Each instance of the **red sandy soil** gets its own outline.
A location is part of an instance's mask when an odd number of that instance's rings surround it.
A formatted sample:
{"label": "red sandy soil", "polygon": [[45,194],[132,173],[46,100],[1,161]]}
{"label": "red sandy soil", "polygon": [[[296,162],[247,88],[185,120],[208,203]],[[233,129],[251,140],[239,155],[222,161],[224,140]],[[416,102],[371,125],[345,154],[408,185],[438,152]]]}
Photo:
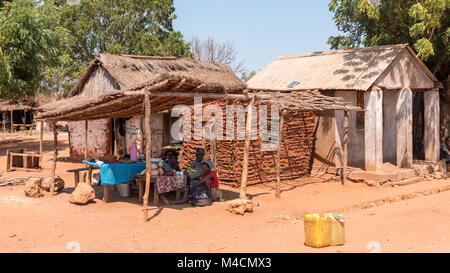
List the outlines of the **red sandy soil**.
{"label": "red sandy soil", "polygon": [[[346,242],[344,246],[315,249],[304,246],[304,230],[302,216],[310,212],[339,212],[343,209],[369,201],[409,193],[422,191],[450,185],[450,179],[422,182],[402,187],[370,187],[360,184],[350,184],[343,186],[336,181],[323,178],[308,178],[306,185],[284,184],[280,201],[274,197],[273,185],[257,186],[248,188],[249,197],[258,204],[254,213],[243,216],[233,215],[225,210],[226,203],[214,203],[211,207],[195,208],[188,206],[149,206],[149,222],[143,223],[142,206],[137,203],[137,196],[121,199],[116,192],[111,191],[109,204],[102,203],[102,187],[96,187],[97,198],[94,202],[84,206],[76,206],[68,202],[69,194],[73,189],[73,176],[65,171],[82,165],[61,160],[69,154],[67,136],[60,135],[60,149],[57,172],[66,182],[66,189],[56,196],[37,199],[25,197],[22,185],[0,187],[0,252],[70,252],[75,249],[69,246],[79,244],[81,252],[269,252],[370,252],[379,246],[380,252],[450,252],[450,236],[447,232],[450,221],[450,191],[364,209],[357,206],[351,210],[344,210],[346,230]],[[39,143],[36,136],[17,143],[0,143],[0,174],[8,178],[16,178],[49,175],[52,157],[52,135],[45,135],[43,167],[43,172],[6,172],[6,150],[17,147],[38,151]],[[230,200],[238,197],[238,189],[223,187],[226,199]]]}

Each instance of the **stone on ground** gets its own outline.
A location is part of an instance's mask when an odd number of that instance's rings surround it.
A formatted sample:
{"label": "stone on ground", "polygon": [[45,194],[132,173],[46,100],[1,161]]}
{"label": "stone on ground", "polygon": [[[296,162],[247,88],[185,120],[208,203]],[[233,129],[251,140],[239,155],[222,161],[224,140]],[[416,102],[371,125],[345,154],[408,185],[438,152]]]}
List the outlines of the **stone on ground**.
{"label": "stone on ground", "polygon": [[236,199],[229,202],[228,201],[227,207],[226,209],[234,214],[243,215],[246,213],[244,212],[249,212],[249,213],[253,212],[253,202],[249,200],[245,199]]}
{"label": "stone on ground", "polygon": [[42,186],[42,179],[40,178],[30,178],[25,182],[25,186],[24,191],[26,196],[35,198],[39,198],[43,196],[44,194],[42,193],[44,190]]}
{"label": "stone on ground", "polygon": [[[57,192],[58,192],[65,188],[64,187],[65,185],[64,180],[59,177],[57,177],[55,178],[54,187],[54,191]],[[50,192],[51,183],[52,179],[51,177],[46,177],[42,179],[42,187],[43,187],[45,191]]]}
{"label": "stone on ground", "polygon": [[82,205],[87,203],[95,199],[95,192],[93,188],[89,184],[85,183],[79,183],[72,194],[70,195],[69,202],[75,204]]}

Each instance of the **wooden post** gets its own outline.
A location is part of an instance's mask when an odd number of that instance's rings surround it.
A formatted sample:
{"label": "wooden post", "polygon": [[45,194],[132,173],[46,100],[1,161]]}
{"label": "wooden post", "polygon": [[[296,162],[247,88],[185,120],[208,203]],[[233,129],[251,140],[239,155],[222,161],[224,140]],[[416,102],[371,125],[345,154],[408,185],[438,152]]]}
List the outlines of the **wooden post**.
{"label": "wooden post", "polygon": [[216,164],[217,159],[216,152],[217,141],[215,138],[211,140],[210,144],[210,148],[211,160],[216,171],[217,172]]}
{"label": "wooden post", "polygon": [[103,200],[106,204],[107,203],[109,199],[109,189],[108,185],[104,185],[103,187],[104,191]]}
{"label": "wooden post", "polygon": [[2,116],[3,128],[3,134],[7,133],[6,132],[6,123],[4,122],[6,119],[6,113],[4,112],[2,112]]}
{"label": "wooden post", "polygon": [[43,154],[43,137],[44,123],[42,120],[40,123],[40,154]]}
{"label": "wooden post", "polygon": [[144,222],[148,222],[148,201],[150,188],[151,172],[151,140],[150,123],[151,113],[150,96],[150,92],[147,90],[145,90],[144,102],[145,108],[145,135],[146,143],[145,147],[146,159],[146,180],[145,191],[143,201],[144,218]]}
{"label": "wooden post", "polygon": [[343,149],[343,164],[342,168],[341,181],[342,185],[345,185],[347,181],[347,177],[346,172],[347,174],[348,154],[348,150],[349,130],[349,113],[346,109],[346,111],[344,111],[344,136],[342,145]]}
{"label": "wooden post", "polygon": [[11,133],[15,132],[14,131],[13,128],[14,128],[13,113],[15,111],[11,110]]}
{"label": "wooden post", "polygon": [[276,195],[275,193],[276,198],[280,198],[281,192],[281,174],[280,176],[281,168],[280,164],[281,152],[283,135],[284,119],[284,118],[286,111],[285,109],[282,109],[280,118],[279,131],[278,143],[276,157],[276,178],[277,182],[276,187]]}
{"label": "wooden post", "polygon": [[55,176],[57,161],[57,157],[58,153],[57,148],[57,132],[56,123],[54,122],[52,122],[52,126],[54,135],[54,156],[53,160],[52,173],[51,172],[52,178],[52,182],[50,186],[50,192],[53,197],[54,194],[54,190]]}
{"label": "wooden post", "polygon": [[75,171],[74,174],[74,180],[75,186],[76,188],[79,183],[80,179],[80,173],[77,171]]}
{"label": "wooden post", "polygon": [[88,156],[88,120],[85,120],[85,124],[84,141],[85,141],[84,144],[84,151],[85,161]]}
{"label": "wooden post", "polygon": [[250,101],[249,105],[248,106],[248,111],[246,123],[245,139],[244,156],[242,175],[241,180],[240,197],[241,199],[245,199],[247,198],[246,193],[246,189],[248,176],[249,154],[250,145],[251,129],[251,123],[253,114],[252,111],[255,99],[254,100],[254,96]]}
{"label": "wooden post", "polygon": [[89,168],[87,174],[88,172],[88,182],[86,182],[90,185],[92,185],[92,176],[93,166],[91,165],[89,165]]}

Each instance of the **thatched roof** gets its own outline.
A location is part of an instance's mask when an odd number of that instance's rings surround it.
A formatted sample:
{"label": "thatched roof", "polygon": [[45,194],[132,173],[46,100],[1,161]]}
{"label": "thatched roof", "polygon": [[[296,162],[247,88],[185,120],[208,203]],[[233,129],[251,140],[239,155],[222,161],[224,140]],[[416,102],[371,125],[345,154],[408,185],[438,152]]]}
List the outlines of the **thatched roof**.
{"label": "thatched roof", "polygon": [[30,99],[11,100],[1,99],[0,100],[0,111],[4,111],[23,110],[30,110],[38,108],[38,104],[34,101]]}
{"label": "thatched roof", "polygon": [[170,77],[190,78],[204,85],[220,86],[220,89],[229,93],[234,93],[242,91],[244,85],[228,66],[218,63],[207,63],[189,59],[178,59],[174,57],[162,57],[144,56],[122,55],[100,54],[88,67],[76,85],[71,91],[69,96],[79,95],[83,87],[97,69],[102,68],[111,76],[117,90],[122,90],[139,89],[156,81],[163,75]]}
{"label": "thatched roof", "polygon": [[[414,56],[414,58],[423,71],[429,76],[432,81],[437,82],[437,80],[424,64],[416,57],[412,49],[406,44],[394,45],[349,49],[350,50],[335,50],[299,55],[280,57],[268,65],[247,83],[249,89],[262,90],[293,90],[297,91],[302,90],[354,90],[365,91],[369,90],[376,81],[389,66],[399,55],[403,51],[407,51]],[[292,87],[287,86],[292,83]]]}
{"label": "thatched roof", "polygon": [[[228,66],[218,63],[208,63],[187,59],[177,59],[173,57],[159,57],[101,54],[88,67],[70,94],[69,98],[44,105],[39,108],[40,113],[37,118],[46,119],[64,119],[68,120],[97,119],[105,116],[122,117],[128,117],[141,114],[142,93],[137,92],[146,89],[152,90],[152,96],[157,97],[158,92],[173,92],[174,96],[170,96],[166,93],[164,97],[154,98],[152,102],[155,106],[152,110],[166,110],[177,104],[192,103],[193,96],[179,97],[185,93],[196,94],[204,93],[227,94],[240,94],[246,85],[238,78]],[[113,82],[111,90],[103,90],[99,96],[88,96],[81,92],[97,69],[104,69]],[[107,107],[100,104],[109,103]],[[91,84],[88,88],[96,88]],[[95,82],[98,84],[104,86],[99,82]],[[97,107],[94,109],[88,108]]]}

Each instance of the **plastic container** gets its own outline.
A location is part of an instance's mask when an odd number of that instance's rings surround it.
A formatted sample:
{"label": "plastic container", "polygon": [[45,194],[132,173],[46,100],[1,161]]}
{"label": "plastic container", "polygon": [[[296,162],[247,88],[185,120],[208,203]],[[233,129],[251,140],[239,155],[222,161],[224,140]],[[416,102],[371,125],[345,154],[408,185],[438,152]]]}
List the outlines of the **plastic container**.
{"label": "plastic container", "polygon": [[318,248],[325,247],[330,245],[330,223],[329,218],[330,218],[328,214],[322,217],[318,213],[309,214],[305,215],[304,219],[305,237],[305,245],[312,247]]}
{"label": "plastic container", "polygon": [[329,214],[329,219],[330,225],[329,223],[330,229],[330,245],[333,246],[344,245],[345,243],[345,235],[344,222],[344,218],[340,215],[333,214]]}
{"label": "plastic container", "polygon": [[135,161],[137,161],[137,147],[136,142],[133,142],[130,147],[130,160]]}
{"label": "plastic container", "polygon": [[130,197],[131,195],[130,184],[126,183],[128,184],[119,184],[118,187],[119,196],[122,197]]}

